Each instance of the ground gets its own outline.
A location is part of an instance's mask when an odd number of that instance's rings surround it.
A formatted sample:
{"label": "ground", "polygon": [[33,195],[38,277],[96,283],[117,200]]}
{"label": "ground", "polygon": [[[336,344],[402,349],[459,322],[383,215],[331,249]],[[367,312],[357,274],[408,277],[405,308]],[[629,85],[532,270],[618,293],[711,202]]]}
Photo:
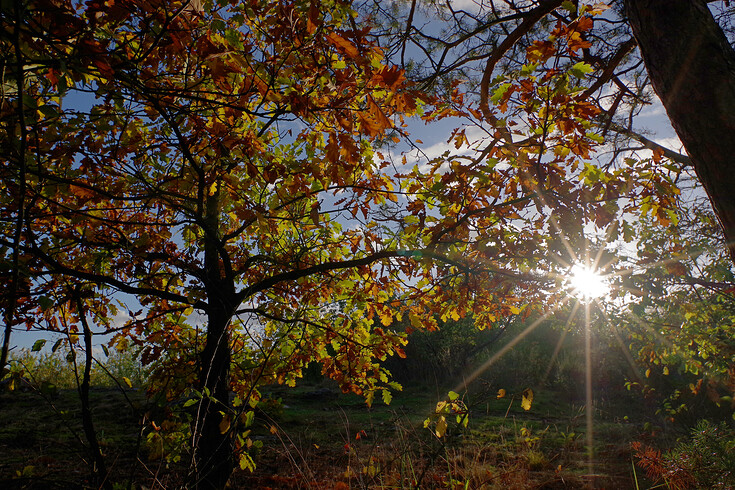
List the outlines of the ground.
{"label": "ground", "polygon": [[[586,431],[583,405],[572,396],[537,387],[531,410],[522,409],[519,397],[497,398],[497,389],[479,390],[461,397],[469,408],[467,429],[459,427],[451,416],[446,435],[439,439],[423,424],[443,395],[441,390],[418,387],[397,394],[389,406],[377,402],[370,408],[358,396],[342,394],[325,382],[290,389],[278,386],[264,390],[273,399],[258,411],[253,428],[255,471],[239,470],[232,477],[233,488],[627,488],[649,488],[642,471],[634,468],[630,442],[666,435],[652,435],[650,420],[635,399],[597,400],[594,415],[594,453],[591,464],[585,447]],[[79,418],[80,408],[75,390],[63,390],[47,393],[17,390],[0,394],[0,454],[0,488],[84,488],[89,474]],[[183,455],[179,464],[158,458],[155,450],[145,444],[149,432],[138,430],[141,417],[155,420],[167,407],[154,407],[140,391],[96,387],[91,394],[97,431],[113,481],[124,489],[131,480],[134,488],[176,488],[183,480]]]}

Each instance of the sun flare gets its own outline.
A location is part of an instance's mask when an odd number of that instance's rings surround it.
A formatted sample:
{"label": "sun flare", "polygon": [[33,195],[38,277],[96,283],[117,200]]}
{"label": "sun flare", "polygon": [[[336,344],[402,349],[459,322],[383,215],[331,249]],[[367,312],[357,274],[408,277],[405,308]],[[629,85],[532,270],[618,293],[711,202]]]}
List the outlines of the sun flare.
{"label": "sun flare", "polygon": [[601,298],[609,293],[610,289],[610,285],[606,277],[594,268],[584,264],[579,263],[572,266],[569,272],[568,285],[572,295],[581,300],[586,301],[590,301]]}

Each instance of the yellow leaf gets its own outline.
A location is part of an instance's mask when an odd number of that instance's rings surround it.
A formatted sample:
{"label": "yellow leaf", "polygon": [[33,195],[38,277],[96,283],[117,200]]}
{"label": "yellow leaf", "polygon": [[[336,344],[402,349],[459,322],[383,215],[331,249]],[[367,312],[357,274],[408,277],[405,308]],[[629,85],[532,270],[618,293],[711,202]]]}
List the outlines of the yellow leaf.
{"label": "yellow leaf", "polygon": [[506,393],[506,390],[501,388],[501,389],[498,390],[498,394],[497,397],[499,399],[505,397]]}
{"label": "yellow leaf", "polygon": [[366,403],[368,407],[371,407],[374,399],[375,393],[374,391],[368,391],[365,397],[366,399]]}
{"label": "yellow leaf", "polygon": [[391,403],[392,399],[392,394],[387,390],[382,390],[382,396],[383,402],[387,405],[389,405]]}
{"label": "yellow leaf", "polygon": [[533,400],[534,395],[532,390],[530,388],[523,391],[521,405],[523,409],[527,411],[531,409],[531,407]]}
{"label": "yellow leaf", "polygon": [[669,375],[669,368],[666,366],[664,366],[663,370],[663,374],[665,375]]}
{"label": "yellow leaf", "polygon": [[390,326],[393,322],[393,318],[390,310],[387,309],[382,312],[379,313],[380,318],[382,325],[386,326]]}
{"label": "yellow leaf", "polygon": [[648,368],[645,373],[646,378],[648,378],[650,376],[651,370],[652,369]]}
{"label": "yellow leaf", "polygon": [[252,473],[255,469],[255,463],[248,453],[243,452],[239,457],[239,465],[242,470],[248,470]]}
{"label": "yellow leaf", "polygon": [[435,432],[437,436],[441,438],[445,435],[448,425],[444,416],[441,416],[438,420],[436,426]]}
{"label": "yellow leaf", "polygon": [[129,387],[127,388],[132,388],[132,384],[129,378],[125,377],[122,377],[123,382]]}

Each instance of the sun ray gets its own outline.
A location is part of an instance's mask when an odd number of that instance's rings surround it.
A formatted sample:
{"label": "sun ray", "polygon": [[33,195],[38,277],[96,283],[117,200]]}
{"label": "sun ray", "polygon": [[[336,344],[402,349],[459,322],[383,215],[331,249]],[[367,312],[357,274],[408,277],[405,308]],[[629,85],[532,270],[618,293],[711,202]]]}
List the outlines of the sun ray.
{"label": "sun ray", "polygon": [[572,311],[568,317],[566,323],[566,328],[563,332],[560,338],[555,347],[555,349],[550,360],[546,371],[542,379],[541,384],[543,385],[546,381],[552,369],[558,355],[561,349],[562,345],[571,326],[572,319],[576,314],[580,304],[579,302],[575,302]]}
{"label": "sun ray", "polygon": [[459,384],[455,387],[453,391],[458,392],[465,391],[469,385],[481,374],[501,358],[506,353],[510,350],[541,324],[545,320],[555,313],[561,306],[561,304],[554,307],[537,319],[519,334],[515,338],[477,368],[466,378]]}
{"label": "sun ray", "polygon": [[599,310],[606,323],[610,328],[623,354],[636,377],[639,382],[643,382],[643,377],[640,372],[639,367],[631,356],[629,347],[624,343],[617,328],[608,316],[606,312],[602,310]]}
{"label": "sun ray", "polygon": [[672,342],[664,337],[660,332],[653,328],[644,320],[634,313],[629,311],[625,314],[634,321],[637,325],[646,330],[646,332],[658,340],[663,345],[669,348],[673,348],[674,346]]}
{"label": "sun ray", "polygon": [[590,304],[586,302],[585,307],[585,398],[586,408],[585,412],[586,426],[586,438],[588,462],[587,463],[588,475],[592,478],[593,472],[594,444],[593,425],[593,403],[592,380],[591,338],[590,317]]}

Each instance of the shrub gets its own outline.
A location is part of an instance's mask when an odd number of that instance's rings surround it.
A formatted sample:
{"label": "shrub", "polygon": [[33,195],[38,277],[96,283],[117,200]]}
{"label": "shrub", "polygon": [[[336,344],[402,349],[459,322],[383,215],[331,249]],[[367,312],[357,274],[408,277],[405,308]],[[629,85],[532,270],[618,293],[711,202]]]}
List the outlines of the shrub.
{"label": "shrub", "polygon": [[640,466],[646,470],[648,476],[658,482],[662,481],[672,489],[701,488],[735,488],[735,431],[723,422],[717,426],[706,420],[701,420],[691,432],[688,439],[680,442],[671,450],[662,455],[659,451],[649,447],[644,447],[639,443],[634,443],[633,447]]}

